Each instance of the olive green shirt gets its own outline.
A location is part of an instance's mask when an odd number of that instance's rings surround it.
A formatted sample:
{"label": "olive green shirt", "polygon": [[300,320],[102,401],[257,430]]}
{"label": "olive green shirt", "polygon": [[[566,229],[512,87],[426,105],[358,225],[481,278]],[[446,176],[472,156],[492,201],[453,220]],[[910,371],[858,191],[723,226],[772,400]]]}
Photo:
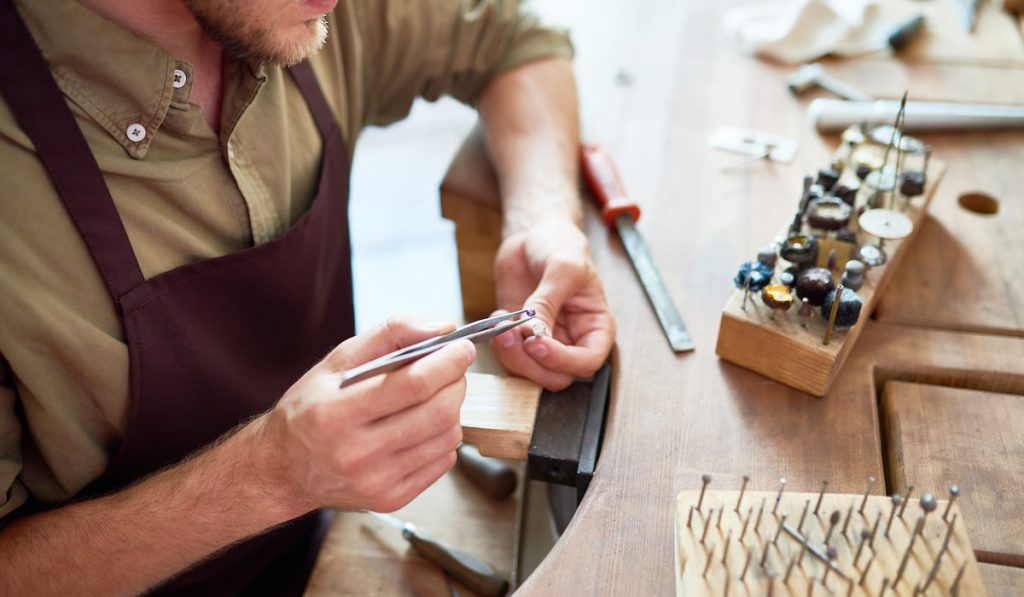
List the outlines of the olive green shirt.
{"label": "olive green shirt", "polygon": [[[315,190],[323,142],[299,91],[282,67],[226,61],[220,134],[212,130],[190,98],[193,67],[70,0],[17,0],[18,8],[44,55],[102,171],[146,279],[182,265],[227,254],[278,237],[307,209]],[[125,431],[129,406],[128,352],[116,312],[96,267],[35,154],[33,146],[0,97],[0,354],[9,364],[9,376],[0,375],[0,520],[32,497],[46,504],[65,501],[102,473]],[[565,33],[544,27],[512,0],[343,0],[330,16],[328,45],[309,60],[346,138],[353,147],[363,127],[386,124],[406,116],[416,96],[432,100],[446,94],[472,104],[495,76],[514,66],[545,57],[569,57],[572,51]]]}

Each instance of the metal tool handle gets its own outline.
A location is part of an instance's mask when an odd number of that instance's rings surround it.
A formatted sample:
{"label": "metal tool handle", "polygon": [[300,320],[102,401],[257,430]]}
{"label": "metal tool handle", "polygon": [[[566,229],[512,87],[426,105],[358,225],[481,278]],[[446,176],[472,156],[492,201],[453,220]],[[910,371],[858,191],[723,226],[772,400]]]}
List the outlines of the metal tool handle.
{"label": "metal tool handle", "polygon": [[480,488],[493,499],[503,500],[509,497],[514,493],[518,483],[515,471],[501,460],[482,456],[476,447],[466,444],[461,444],[457,451],[457,462],[461,471]]}
{"label": "metal tool handle", "polygon": [[472,591],[484,597],[503,597],[509,591],[509,582],[498,574],[490,565],[466,553],[432,539],[418,532],[406,535],[407,540],[420,555],[444,569],[450,576],[463,584]]}
{"label": "metal tool handle", "polygon": [[618,216],[629,215],[635,221],[639,220],[641,211],[636,203],[629,200],[616,168],[609,153],[602,146],[594,144],[586,144],[581,147],[581,165],[584,179],[590,191],[602,209],[601,215],[606,224],[610,227],[614,227]]}

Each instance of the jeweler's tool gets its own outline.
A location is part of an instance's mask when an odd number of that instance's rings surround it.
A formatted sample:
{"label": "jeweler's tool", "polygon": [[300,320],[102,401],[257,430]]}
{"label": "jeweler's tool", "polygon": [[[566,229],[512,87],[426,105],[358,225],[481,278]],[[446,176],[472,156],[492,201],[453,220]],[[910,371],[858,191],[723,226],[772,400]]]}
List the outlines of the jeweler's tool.
{"label": "jeweler's tool", "polygon": [[584,145],[581,150],[581,161],[584,178],[591,192],[602,209],[602,216],[607,225],[615,226],[671,347],[676,353],[695,349],[693,341],[668,291],[644,241],[634,226],[640,215],[639,206],[628,198],[621,180],[608,152],[598,145]]}
{"label": "jeweler's tool", "polygon": [[500,576],[490,565],[476,558],[420,533],[413,524],[405,522],[391,515],[369,512],[374,517],[398,529],[418,554],[442,568],[446,573],[475,593],[485,596],[501,597],[507,594],[509,587],[508,581]]}
{"label": "jeweler's tool", "polygon": [[450,333],[435,337],[390,353],[344,372],[340,388],[361,380],[391,371],[430,354],[457,340],[465,339],[476,343],[484,341],[536,318],[536,312],[530,308],[481,320],[461,327]]}

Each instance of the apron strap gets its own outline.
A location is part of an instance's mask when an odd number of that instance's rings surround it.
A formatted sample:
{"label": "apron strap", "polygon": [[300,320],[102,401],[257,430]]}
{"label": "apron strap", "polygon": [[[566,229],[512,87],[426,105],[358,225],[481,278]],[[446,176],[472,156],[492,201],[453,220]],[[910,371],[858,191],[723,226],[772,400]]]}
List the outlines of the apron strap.
{"label": "apron strap", "polygon": [[133,250],[97,163],[43,57],[11,0],[0,0],[0,36],[3,58],[0,62],[0,91],[19,124],[35,146],[39,158],[98,267],[107,288],[116,305],[119,298],[144,280]]}
{"label": "apron strap", "polygon": [[334,114],[327,101],[308,61],[305,60],[288,68],[307,103],[322,138],[326,144],[332,132],[336,131],[340,132]]}

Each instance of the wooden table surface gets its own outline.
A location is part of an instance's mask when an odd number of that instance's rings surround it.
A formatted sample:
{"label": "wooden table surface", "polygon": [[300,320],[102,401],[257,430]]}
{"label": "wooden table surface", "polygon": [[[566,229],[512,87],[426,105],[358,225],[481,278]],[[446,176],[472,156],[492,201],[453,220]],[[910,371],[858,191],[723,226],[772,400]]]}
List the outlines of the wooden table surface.
{"label": "wooden table surface", "polygon": [[[789,218],[800,193],[802,176],[823,167],[838,138],[818,135],[806,122],[806,105],[813,96],[793,98],[783,81],[792,68],[743,56],[723,33],[722,16],[735,2],[590,2],[564,1],[537,2],[540,11],[573,28],[585,139],[605,144],[615,157],[628,190],[645,211],[638,225],[696,341],[697,352],[679,355],[670,352],[619,242],[589,210],[586,228],[619,325],[611,403],[603,451],[596,476],[572,523],[538,570],[521,586],[521,594],[671,594],[674,590],[672,527],[675,494],[698,487],[700,473],[712,473],[717,488],[738,487],[740,475],[750,474],[752,489],[771,490],[785,476],[788,490],[813,491],[827,478],[833,491],[862,492],[868,475],[879,477],[874,493],[889,493],[906,481],[890,465],[886,447],[896,440],[879,405],[888,381],[1004,393],[1019,400],[1024,391],[1024,218],[1024,132],[921,134],[949,166],[925,226],[878,310],[828,397],[818,400],[718,359],[714,353],[720,311],[732,291],[731,278],[738,264],[753,257]],[[907,88],[912,99],[1024,103],[1024,65],[1016,54],[1003,61],[992,59],[993,42],[981,28],[977,40],[966,39],[958,29],[946,31],[962,50],[956,57],[917,51],[906,63],[883,56],[825,62],[835,75],[877,97],[898,97]],[[738,158],[708,148],[710,133],[725,124],[797,137],[801,148],[793,164],[758,163],[728,174],[719,169]],[[1002,202],[997,216],[978,216],[957,205],[959,194],[986,190]],[[992,542],[977,534],[999,526],[998,520],[970,520],[973,542],[1016,550],[1021,542]],[[1007,15],[985,15],[1001,31],[1020,32]],[[965,493],[998,494],[1013,487],[964,487]],[[940,13],[952,3],[922,2]],[[950,47],[934,37],[926,42],[938,49]],[[1020,463],[1001,462],[992,467],[1016,467],[1019,479]],[[998,562],[1020,562],[1018,553]],[[993,578],[1015,578],[994,569]],[[1006,422],[1020,431],[1024,420]],[[943,494],[945,486],[924,488]]]}
{"label": "wooden table surface", "polygon": [[[526,595],[673,594],[673,509],[678,491],[699,488],[701,473],[713,474],[715,488],[738,488],[741,475],[751,475],[751,490],[773,490],[784,476],[790,491],[815,491],[826,478],[832,491],[862,492],[869,474],[880,478],[873,491],[885,495],[911,484],[942,495],[950,482],[962,484],[961,507],[991,595],[1012,595],[1024,573],[1024,544],[1019,539],[1020,514],[1011,526],[1003,521],[1024,509],[1019,485],[1024,469],[1019,457],[1024,426],[1018,406],[1024,387],[1024,131],[922,135],[948,167],[920,234],[828,396],[819,400],[718,359],[714,352],[721,309],[733,290],[731,279],[739,263],[753,258],[791,216],[805,174],[823,167],[839,139],[817,134],[806,121],[806,106],[816,94],[794,99],[783,82],[792,69],[742,55],[722,31],[723,14],[741,1],[537,0],[533,7],[573,31],[585,139],[605,144],[615,158],[627,188],[645,212],[638,225],[697,344],[696,352],[676,356],[669,349],[620,243],[588,209],[587,232],[619,326],[604,447],[593,482],[566,532],[519,592]],[[1019,25],[987,3],[974,39],[958,30],[950,1],[928,0],[897,6],[896,13],[921,6],[935,29],[900,61],[880,55],[824,62],[829,72],[877,97],[899,97],[906,88],[913,99],[1024,104],[1024,48]],[[348,514],[337,521],[309,590],[311,594],[345,593],[343,559],[374,567],[361,591],[415,594],[443,584],[433,571],[361,552],[359,538],[371,530],[399,554],[408,552],[386,531]],[[710,149],[708,139],[717,127],[727,125],[761,130],[798,139],[801,149],[792,164],[757,163],[728,174],[720,170],[738,157]],[[487,288],[498,218],[449,200],[443,209],[461,227],[460,262],[474,249],[482,269],[476,279],[463,263],[463,287]],[[450,170],[442,195],[493,204],[497,199],[483,153],[468,146]],[[980,216],[959,207],[959,195],[983,190],[1001,201],[998,215]],[[973,419],[971,408],[1001,409]],[[472,532],[446,539],[472,543]],[[384,579],[406,572],[405,585]],[[453,507],[483,513],[452,498]],[[943,430],[958,436],[945,444]],[[433,515],[409,510],[408,518]],[[408,586],[421,573],[424,585]]]}

